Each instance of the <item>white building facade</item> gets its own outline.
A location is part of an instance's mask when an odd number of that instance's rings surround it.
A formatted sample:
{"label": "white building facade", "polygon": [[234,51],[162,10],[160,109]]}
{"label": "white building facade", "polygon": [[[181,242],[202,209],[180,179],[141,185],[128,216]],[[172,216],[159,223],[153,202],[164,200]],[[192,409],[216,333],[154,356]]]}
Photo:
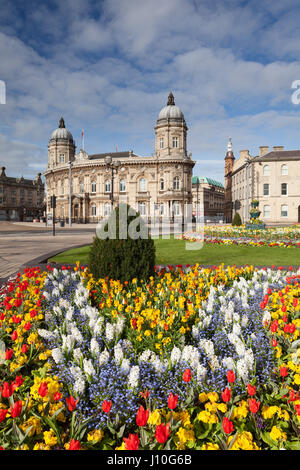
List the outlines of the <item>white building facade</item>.
{"label": "white building facade", "polygon": [[300,223],[300,150],[291,151],[287,151],[281,146],[277,146],[270,150],[265,146],[259,147],[259,155],[255,156],[251,156],[248,150],[241,150],[238,159],[226,156],[227,172],[225,187],[230,188],[230,194],[227,194],[227,201],[231,202],[232,217],[236,211],[240,214],[243,223],[248,222],[250,217],[251,201],[256,198],[259,201],[260,219],[268,225],[289,225]]}

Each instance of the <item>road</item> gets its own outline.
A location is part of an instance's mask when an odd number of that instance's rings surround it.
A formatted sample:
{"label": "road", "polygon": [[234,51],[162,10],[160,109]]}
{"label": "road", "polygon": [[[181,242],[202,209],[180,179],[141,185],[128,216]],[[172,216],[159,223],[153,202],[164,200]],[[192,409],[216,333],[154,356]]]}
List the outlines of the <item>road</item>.
{"label": "road", "polygon": [[0,222],[0,285],[8,278],[26,266],[31,266],[40,263],[49,257],[62,251],[72,248],[92,243],[95,234],[96,226],[91,224],[81,225],[74,224],[72,227],[56,227],[56,232],[54,237],[52,233],[52,227],[45,227],[45,225],[40,224]]}

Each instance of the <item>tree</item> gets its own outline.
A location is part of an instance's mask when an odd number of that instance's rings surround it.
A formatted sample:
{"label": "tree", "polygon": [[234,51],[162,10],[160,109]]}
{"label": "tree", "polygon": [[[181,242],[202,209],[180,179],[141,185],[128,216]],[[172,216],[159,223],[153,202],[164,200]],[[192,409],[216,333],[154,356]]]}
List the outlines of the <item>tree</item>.
{"label": "tree", "polygon": [[232,221],[232,226],[241,226],[242,224],[241,218],[238,212],[236,212]]}
{"label": "tree", "polygon": [[154,242],[150,237],[148,230],[139,213],[137,213],[128,204],[120,203],[111,214],[107,222],[103,224],[97,231],[97,235],[94,239],[89,255],[89,269],[95,278],[104,278],[107,276],[112,279],[123,281],[130,281],[134,278],[146,280],[155,273],[155,247]]}

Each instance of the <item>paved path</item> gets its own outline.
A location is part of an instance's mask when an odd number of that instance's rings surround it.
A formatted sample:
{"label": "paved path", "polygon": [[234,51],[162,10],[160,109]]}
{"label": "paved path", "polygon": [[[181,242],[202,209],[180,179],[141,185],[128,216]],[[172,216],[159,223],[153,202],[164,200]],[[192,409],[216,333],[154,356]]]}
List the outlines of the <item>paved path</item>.
{"label": "paved path", "polygon": [[0,222],[0,286],[3,280],[21,270],[26,266],[33,266],[56,254],[69,248],[81,246],[91,243],[95,234],[95,225],[83,226],[79,225],[75,225],[71,228],[57,228],[55,237],[52,234],[52,228],[18,223]]}

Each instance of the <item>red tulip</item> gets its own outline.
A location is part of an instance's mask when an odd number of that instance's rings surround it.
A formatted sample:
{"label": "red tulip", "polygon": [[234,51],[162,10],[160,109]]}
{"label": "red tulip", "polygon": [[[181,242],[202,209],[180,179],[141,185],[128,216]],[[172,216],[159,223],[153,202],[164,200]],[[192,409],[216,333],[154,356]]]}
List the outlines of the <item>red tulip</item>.
{"label": "red tulip", "polygon": [[235,375],[233,371],[231,370],[230,369],[227,373],[227,379],[229,383],[234,383],[235,381]]}
{"label": "red tulip", "polygon": [[69,443],[69,450],[80,450],[80,441],[78,440],[71,439]]}
{"label": "red tulip", "polygon": [[291,333],[291,334],[295,332],[296,328],[295,324],[294,323],[290,323],[289,326],[289,333]]}
{"label": "red tulip", "polygon": [[26,353],[28,349],[28,345],[27,344],[23,344],[21,350],[21,351],[24,355]]}
{"label": "red tulip", "polygon": [[0,409],[0,424],[3,420],[4,421],[5,418],[8,411],[8,409]]}
{"label": "red tulip", "polygon": [[293,298],[293,307],[296,308],[298,304],[298,299],[297,298]]}
{"label": "red tulip", "polygon": [[123,439],[125,443],[126,450],[138,450],[139,444],[139,438],[137,434],[129,434],[129,437],[127,438],[124,437]]}
{"label": "red tulip", "polygon": [[286,367],[282,366],[280,369],[280,374],[282,378],[283,376],[283,378],[287,376],[288,375],[288,371]]}
{"label": "red tulip", "polygon": [[145,392],[140,392],[140,395],[146,400],[149,396],[150,393],[149,390],[145,390]]}
{"label": "red tulip", "polygon": [[146,425],[148,420],[149,414],[149,409],[145,410],[143,406],[141,405],[137,413],[136,420],[137,425],[141,427]]}
{"label": "red tulip", "polygon": [[18,417],[21,413],[22,409],[22,401],[20,400],[14,403],[16,404],[12,405],[11,406],[11,417],[14,418]]}
{"label": "red tulip", "polygon": [[275,349],[278,344],[277,341],[273,338],[272,343],[272,345]]}
{"label": "red tulip", "polygon": [[162,444],[166,442],[168,438],[170,433],[169,428],[169,423],[165,424],[167,425],[161,424],[156,426],[156,428],[155,437],[158,442]]}
{"label": "red tulip", "polygon": [[45,397],[47,395],[48,391],[48,387],[46,382],[41,382],[38,392],[41,397]]}
{"label": "red tulip", "polygon": [[27,331],[29,331],[31,327],[31,323],[30,322],[26,322],[24,326],[24,329]]}
{"label": "red tulip", "polygon": [[186,369],[183,374],[183,381],[188,382],[190,382],[192,375],[191,371],[190,369]]}
{"label": "red tulip", "polygon": [[221,394],[222,398],[222,399],[225,403],[230,401],[231,399],[231,391],[227,386]]}
{"label": "red tulip", "polygon": [[252,384],[248,384],[247,389],[247,391],[250,396],[254,396],[256,392],[256,387],[251,385]]}
{"label": "red tulip", "polygon": [[18,337],[18,334],[16,330],[12,333],[11,338],[14,342]]}
{"label": "red tulip", "polygon": [[253,399],[249,399],[249,407],[250,411],[254,414],[258,411],[260,406],[260,402],[257,402],[256,399],[252,398]]}
{"label": "red tulip", "polygon": [[58,401],[57,402],[61,400],[62,396],[62,395],[61,393],[57,391],[53,396],[54,401]]}
{"label": "red tulip", "polygon": [[233,432],[234,431],[234,427],[232,421],[231,421],[226,417],[224,417],[223,420],[222,424],[224,432],[227,434],[229,434]]}
{"label": "red tulip", "polygon": [[277,332],[278,328],[279,325],[277,320],[274,320],[272,323],[270,328],[273,333]]}
{"label": "red tulip", "polygon": [[0,387],[1,391],[1,394],[3,398],[8,398],[13,394],[13,390],[11,385],[7,382],[4,382],[3,385],[3,387]]}
{"label": "red tulip", "polygon": [[70,412],[73,412],[76,408],[77,404],[79,400],[78,398],[75,402],[75,398],[74,400],[73,396],[68,397],[70,398],[66,398],[67,406]]}
{"label": "red tulip", "polygon": [[105,413],[109,413],[111,409],[112,403],[111,399],[109,402],[107,400],[103,400],[105,401],[102,404],[102,409]]}
{"label": "red tulip", "polygon": [[168,398],[168,407],[172,410],[176,408],[178,400],[178,395],[176,395],[174,396],[172,392],[171,392]]}
{"label": "red tulip", "polygon": [[20,387],[24,382],[24,378],[23,380],[22,375],[18,376],[16,376],[15,380],[12,384],[14,390],[18,387]]}
{"label": "red tulip", "polygon": [[13,350],[11,349],[7,349],[5,353],[5,360],[10,360],[12,358],[13,354]]}

